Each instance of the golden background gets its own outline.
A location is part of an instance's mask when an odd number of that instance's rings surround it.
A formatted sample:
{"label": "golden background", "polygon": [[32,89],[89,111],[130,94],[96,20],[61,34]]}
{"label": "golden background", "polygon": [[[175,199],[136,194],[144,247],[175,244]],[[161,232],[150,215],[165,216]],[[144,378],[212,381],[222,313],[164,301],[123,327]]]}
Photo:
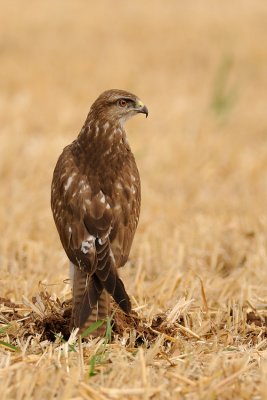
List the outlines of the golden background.
{"label": "golden background", "polygon": [[[60,244],[50,210],[50,187],[54,166],[62,148],[76,138],[92,103],[102,91],[112,88],[129,90],[139,96],[149,109],[149,119],[138,117],[128,123],[126,129],[140,171],[142,183],[142,206],[141,217],[131,254],[131,261],[122,273],[125,284],[139,312],[149,318],[175,307],[181,299],[199,322],[198,335],[205,335],[207,327],[200,282],[203,283],[208,306],[217,310],[215,319],[236,304],[242,311],[245,306],[266,314],[267,290],[267,3],[259,0],[213,1],[165,1],[161,0],[131,1],[29,1],[1,1],[0,24],[0,203],[0,290],[1,296],[16,301],[35,296],[45,286],[49,292],[63,299],[69,296],[70,286],[62,281],[68,277],[68,262]],[[263,335],[254,347],[247,337],[248,331],[236,333],[233,325],[229,341],[212,339],[211,347],[182,339],[178,354],[186,354],[181,362],[176,361],[170,374],[158,353],[140,353],[140,361],[123,360],[124,348],[120,347],[113,359],[111,375],[96,376],[89,382],[107,398],[152,398],[149,391],[127,392],[127,388],[161,384],[162,388],[153,394],[153,398],[166,399],[181,392],[189,399],[216,396],[244,398],[263,394],[267,375],[267,346]],[[56,392],[60,398],[92,398],[78,384],[78,366],[73,362],[73,380],[69,379],[64,367],[50,371],[45,363],[35,364],[27,360],[34,352],[29,344],[22,360],[25,373],[21,374],[17,366],[13,372],[4,350],[2,366],[6,368],[8,378],[5,382],[6,398],[17,398],[19,387],[22,398],[52,398]],[[144,362],[147,380],[142,381],[137,361]],[[106,392],[106,387],[125,388],[126,392]],[[52,376],[57,376],[50,388],[45,388]],[[234,374],[235,378],[224,383],[223,379]],[[56,347],[53,348],[52,360],[57,359]],[[228,357],[228,346],[233,346],[233,353]],[[29,378],[35,383],[29,393]]]}

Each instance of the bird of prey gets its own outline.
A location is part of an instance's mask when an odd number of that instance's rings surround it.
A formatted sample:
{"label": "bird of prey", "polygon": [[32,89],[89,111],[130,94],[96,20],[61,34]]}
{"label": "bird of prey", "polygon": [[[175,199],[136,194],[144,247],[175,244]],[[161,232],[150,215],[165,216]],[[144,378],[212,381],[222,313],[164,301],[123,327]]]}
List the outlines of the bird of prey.
{"label": "bird of prey", "polygon": [[79,328],[80,333],[98,319],[104,319],[110,312],[110,295],[126,314],[131,310],[131,303],[122,281],[119,277],[117,269],[125,264],[128,258],[139,218],[141,197],[139,173],[124,130],[124,123],[131,117],[139,113],[144,113],[148,117],[148,109],[137,96],[126,91],[113,89],[103,92],[92,105],[81,131],[76,139],[64,149],[57,162],[53,176],[51,192],[51,208],[60,239],[70,262],[73,273],[73,300],[71,324],[71,328]]}

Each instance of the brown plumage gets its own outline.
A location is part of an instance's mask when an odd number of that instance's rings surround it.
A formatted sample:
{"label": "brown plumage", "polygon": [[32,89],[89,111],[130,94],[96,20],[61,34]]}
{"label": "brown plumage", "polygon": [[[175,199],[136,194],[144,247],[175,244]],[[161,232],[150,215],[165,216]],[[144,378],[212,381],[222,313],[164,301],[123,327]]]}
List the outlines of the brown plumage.
{"label": "brown plumage", "polygon": [[[128,92],[120,90],[110,90],[101,94],[93,104],[81,131],[76,140],[64,149],[58,160],[54,172],[52,184],[51,205],[55,222],[62,244],[74,270],[73,277],[73,304],[71,328],[76,327],[84,329],[97,319],[102,319],[109,314],[110,294],[125,313],[129,313],[131,309],[131,303],[122,281],[119,277],[117,269],[126,264],[138,222],[140,210],[140,179],[135,160],[128,143],[123,125],[128,118],[138,113],[149,114],[145,105],[134,95]],[[97,334],[103,333],[99,330]]]}

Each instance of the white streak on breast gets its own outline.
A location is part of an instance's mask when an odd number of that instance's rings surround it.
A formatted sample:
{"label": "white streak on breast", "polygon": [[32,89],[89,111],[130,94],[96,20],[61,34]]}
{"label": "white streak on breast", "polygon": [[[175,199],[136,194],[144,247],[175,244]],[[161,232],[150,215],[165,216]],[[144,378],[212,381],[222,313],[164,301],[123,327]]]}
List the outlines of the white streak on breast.
{"label": "white streak on breast", "polygon": [[86,181],[82,179],[79,183],[80,190],[79,191],[80,194],[84,192],[88,189],[89,189],[89,185],[85,182]]}
{"label": "white streak on breast", "polygon": [[118,182],[117,181],[116,186],[118,189],[122,189],[122,186],[120,182]]}
{"label": "white streak on breast", "polygon": [[74,175],[74,174],[71,176],[69,176],[67,182],[64,186],[65,191],[67,191],[72,183]]}
{"label": "white streak on breast", "polygon": [[109,122],[106,122],[103,126],[105,133],[106,131],[109,127],[109,125],[110,127]]}
{"label": "white streak on breast", "polygon": [[95,135],[98,136],[99,130],[99,121],[97,120],[95,124]]}

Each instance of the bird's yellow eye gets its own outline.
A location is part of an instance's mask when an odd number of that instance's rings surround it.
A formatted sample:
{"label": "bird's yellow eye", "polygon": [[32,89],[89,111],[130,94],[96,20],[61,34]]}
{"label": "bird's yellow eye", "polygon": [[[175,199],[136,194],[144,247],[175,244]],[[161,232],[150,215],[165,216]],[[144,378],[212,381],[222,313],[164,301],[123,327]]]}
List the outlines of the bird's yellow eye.
{"label": "bird's yellow eye", "polygon": [[124,99],[120,99],[118,102],[119,106],[122,107],[126,107],[127,103],[128,102]]}

